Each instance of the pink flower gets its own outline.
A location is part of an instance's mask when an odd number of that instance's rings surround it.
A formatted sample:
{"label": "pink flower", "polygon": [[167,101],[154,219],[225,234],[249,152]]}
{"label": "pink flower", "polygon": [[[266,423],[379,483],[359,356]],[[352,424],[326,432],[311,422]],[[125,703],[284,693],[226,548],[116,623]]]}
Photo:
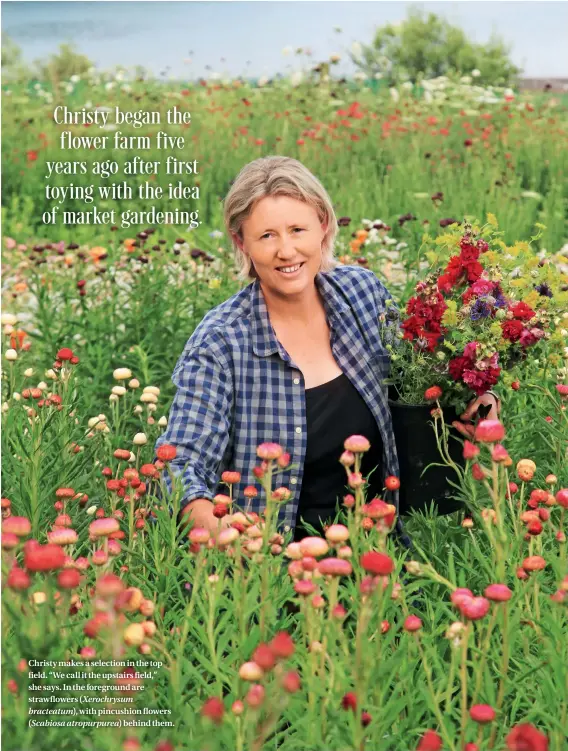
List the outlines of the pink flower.
{"label": "pink flower", "polygon": [[492,722],[495,718],[496,714],[495,710],[489,705],[482,704],[472,706],[469,713],[472,720],[478,723],[483,724]]}
{"label": "pink flower", "polygon": [[484,597],[473,597],[475,598],[465,599],[461,604],[460,609],[461,613],[469,620],[478,620],[484,617],[487,613],[490,607],[490,601]]}
{"label": "pink flower", "polygon": [[416,632],[422,628],[422,622],[420,618],[414,615],[409,615],[405,620],[403,626],[404,630],[408,632]]}
{"label": "pink flower", "polygon": [[481,420],[477,425],[475,431],[475,440],[487,443],[495,443],[501,441],[505,435],[504,425],[498,420]]}
{"label": "pink flower", "polygon": [[484,594],[486,598],[495,602],[505,602],[509,600],[512,596],[512,591],[504,584],[500,584],[491,584],[485,589]]}
{"label": "pink flower", "polygon": [[549,746],[547,736],[542,733],[529,723],[518,725],[512,729],[505,739],[508,751],[548,751]]}
{"label": "pink flower", "polygon": [[442,740],[439,735],[435,731],[431,730],[427,730],[422,737],[416,751],[440,751],[442,748]]}
{"label": "pink flower", "polygon": [[480,449],[468,440],[465,440],[464,444],[463,453],[463,457],[467,460],[472,459],[480,453]]}

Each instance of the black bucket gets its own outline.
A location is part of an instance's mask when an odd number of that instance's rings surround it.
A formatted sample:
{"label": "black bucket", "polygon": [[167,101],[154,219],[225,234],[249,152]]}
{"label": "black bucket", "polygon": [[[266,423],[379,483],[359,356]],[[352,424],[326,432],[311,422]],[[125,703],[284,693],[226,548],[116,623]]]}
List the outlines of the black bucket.
{"label": "black bucket", "polygon": [[[391,413],[399,464],[399,475],[401,486],[399,492],[399,513],[403,515],[415,511],[427,510],[434,502],[438,515],[449,514],[464,508],[463,503],[449,497],[457,491],[448,481],[457,482],[457,474],[450,466],[432,466],[426,469],[431,464],[441,464],[443,460],[438,449],[431,413],[433,405],[408,405],[389,399],[389,405]],[[459,419],[455,410],[445,409],[444,414],[444,421],[449,427],[448,450],[451,458],[458,466],[465,467],[462,444],[451,437],[461,435],[451,426],[452,421]]]}

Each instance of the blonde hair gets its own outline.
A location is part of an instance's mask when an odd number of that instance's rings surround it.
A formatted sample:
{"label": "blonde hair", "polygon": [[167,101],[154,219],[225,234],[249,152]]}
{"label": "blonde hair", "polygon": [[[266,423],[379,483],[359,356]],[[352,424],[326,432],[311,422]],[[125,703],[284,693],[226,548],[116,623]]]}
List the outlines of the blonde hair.
{"label": "blonde hair", "polygon": [[234,181],[224,201],[224,223],[234,248],[240,279],[259,278],[249,257],[232,239],[232,233],[242,238],[242,224],[249,217],[258,201],[267,196],[286,196],[302,201],[316,209],[321,224],[327,222],[327,227],[322,243],[322,260],[319,271],[328,271],[339,265],[334,256],[334,245],[338,230],[337,221],[329,195],[318,179],[300,161],[284,156],[269,156],[256,159],[243,167]]}

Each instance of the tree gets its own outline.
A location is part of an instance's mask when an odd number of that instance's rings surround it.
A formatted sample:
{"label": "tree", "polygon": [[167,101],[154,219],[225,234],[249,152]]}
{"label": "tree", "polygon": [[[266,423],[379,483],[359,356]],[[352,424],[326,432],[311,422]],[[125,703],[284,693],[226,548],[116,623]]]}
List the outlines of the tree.
{"label": "tree", "polygon": [[73,75],[84,75],[94,64],[85,56],[75,51],[74,45],[64,43],[60,44],[58,53],[51,55],[47,61],[38,60],[36,63],[38,70],[38,76],[44,80],[58,81],[67,80]]}
{"label": "tree", "polygon": [[22,59],[22,51],[8,35],[2,32],[1,39],[1,60],[2,76],[3,82],[19,82],[24,80],[29,77],[30,71]]}
{"label": "tree", "polygon": [[371,45],[357,45],[357,51],[350,56],[353,62],[370,77],[380,74],[395,83],[405,80],[416,80],[422,77],[431,78],[452,73],[470,74],[475,68],[481,72],[480,82],[489,85],[507,85],[521,72],[509,59],[510,51],[500,39],[494,36],[486,45],[476,44],[468,40],[465,31],[432,13],[426,17],[418,9],[411,9],[406,20],[398,24],[388,24],[378,29]]}

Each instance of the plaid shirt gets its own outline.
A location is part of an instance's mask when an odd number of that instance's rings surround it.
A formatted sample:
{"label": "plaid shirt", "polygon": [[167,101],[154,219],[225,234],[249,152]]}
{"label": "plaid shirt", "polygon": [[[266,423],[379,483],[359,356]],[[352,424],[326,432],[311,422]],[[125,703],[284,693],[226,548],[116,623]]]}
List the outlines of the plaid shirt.
{"label": "plaid shirt", "polygon": [[[292,467],[277,473],[276,484],[292,490],[291,500],[280,504],[279,523],[285,533],[295,526],[304,470],[307,438],[306,412],[303,374],[276,338],[259,282],[255,281],[207,313],[188,341],[172,375],[172,380],[177,389],[171,408],[167,428],[155,445],[174,444],[179,452],[171,467],[174,473],[183,475],[184,494],[182,506],[199,497],[212,499],[217,492],[227,492],[224,484],[217,489],[221,473],[228,469],[240,471],[242,480],[233,487],[234,498],[242,505],[244,487],[258,483],[251,470],[260,462],[256,454],[257,446],[264,442],[277,442],[290,454]],[[398,475],[398,464],[386,389],[381,380],[388,376],[390,360],[381,338],[378,318],[385,310],[385,301],[392,297],[373,272],[358,266],[339,266],[328,272],[319,272],[314,280],[321,295],[330,327],[332,352],[338,365],[360,393],[378,424],[382,438],[384,473]],[[250,501],[249,510],[259,512],[266,502],[260,495]],[[163,476],[169,491],[171,484],[167,474]],[[394,493],[393,503],[398,504],[398,493]]]}

